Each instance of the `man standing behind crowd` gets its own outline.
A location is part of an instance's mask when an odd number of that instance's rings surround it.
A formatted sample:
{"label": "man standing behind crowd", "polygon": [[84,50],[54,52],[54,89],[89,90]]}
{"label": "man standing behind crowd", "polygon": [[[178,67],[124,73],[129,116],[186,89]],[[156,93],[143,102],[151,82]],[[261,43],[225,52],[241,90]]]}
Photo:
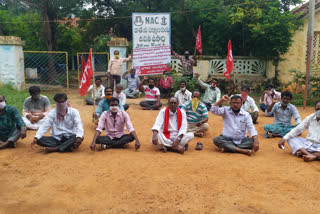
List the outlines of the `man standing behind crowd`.
{"label": "man standing behind crowd", "polygon": [[6,100],[4,96],[0,94],[0,149],[8,147],[12,148],[16,148],[16,143],[20,137],[22,139],[26,137],[26,126],[21,117],[18,111],[15,107],[9,106],[6,105]]}
{"label": "man standing behind crowd", "polygon": [[22,118],[25,123],[27,128],[30,129],[34,130],[38,130],[39,128],[43,123],[45,117],[49,112],[51,108],[50,103],[50,101],[46,96],[40,95],[40,88],[36,86],[31,86],[29,89],[30,98],[29,96],[24,102],[23,111],[23,118]]}
{"label": "man standing behind crowd", "polygon": [[218,101],[219,101],[221,96],[221,92],[219,88],[217,87],[217,83],[218,83],[217,79],[213,79],[211,85],[205,83],[200,80],[199,75],[198,73],[195,73],[195,77],[201,87],[205,89],[205,93],[203,98],[203,102],[206,106],[208,111],[210,111],[211,107]]}
{"label": "man standing behind crowd", "polygon": [[188,51],[185,51],[184,56],[184,57],[179,55],[174,51],[172,50],[173,55],[180,60],[182,69],[182,72],[183,76],[188,77],[191,79],[193,78],[193,66],[197,66],[197,60],[195,56],[194,57],[193,59],[190,59],[190,55]]}
{"label": "man standing behind crowd", "polygon": [[127,80],[127,84],[128,88],[124,90],[124,95],[125,93],[128,98],[136,98],[136,96],[139,92],[139,88],[138,88],[140,81],[139,77],[136,75],[135,74],[135,69],[131,69],[130,72],[128,71],[122,75],[122,78],[126,80]]}
{"label": "man standing behind crowd", "polygon": [[[264,113],[268,108],[271,104],[272,104],[273,100],[280,100],[281,98],[281,93],[276,91],[273,86],[273,85],[269,83],[269,84],[266,85],[266,89],[260,99],[260,108]],[[274,116],[272,115],[267,115],[270,116]]]}
{"label": "man standing behind crowd", "polygon": [[186,83],[185,81],[181,81],[180,84],[180,90],[179,90],[175,93],[175,97],[178,99],[179,105],[180,110],[184,104],[185,105],[190,101],[191,101],[192,97],[191,99],[192,94],[189,90],[188,91],[186,87]]}
{"label": "man standing behind crowd", "polygon": [[122,58],[119,56],[119,52],[120,51],[116,50],[114,52],[114,58],[111,58],[108,65],[108,77],[110,77],[110,86],[113,90],[114,88],[114,81],[116,81],[116,84],[119,84],[121,79],[122,68],[122,64],[132,59],[130,54],[128,58]]}
{"label": "man standing behind crowd", "polygon": [[[252,119],[249,113],[241,109],[242,103],[242,98],[237,95],[232,96],[230,102],[230,107],[219,107],[224,101],[228,101],[229,97],[225,94],[211,109],[212,113],[223,117],[223,131],[221,135],[213,139],[214,144],[221,149],[221,152],[236,152],[250,156],[252,155],[253,151],[258,151],[259,147],[259,143],[257,133],[253,124]],[[251,138],[247,138],[247,131],[249,131]]]}
{"label": "man standing behind crowd", "polygon": [[90,98],[86,98],[85,100],[87,105],[93,105],[94,103],[93,97],[93,93],[95,93],[95,104],[98,104],[103,97],[105,96],[104,92],[105,88],[102,84],[102,81],[100,77],[96,77],[95,80],[95,88],[93,92],[93,85],[90,86],[87,92],[91,92],[92,97]]}
{"label": "man standing behind crowd", "polygon": [[[148,78],[146,75],[143,80],[140,82],[139,87],[140,90],[145,92],[145,101],[141,101],[140,104],[144,110],[158,110],[162,105],[162,103],[160,103],[160,92],[158,88],[156,87],[155,86],[155,82],[153,78]],[[147,80],[148,80],[148,86],[142,84]]]}
{"label": "man standing behind crowd", "polygon": [[185,105],[182,106],[182,110],[184,110],[186,114],[188,123],[188,132],[192,132],[195,136],[199,137],[203,137],[204,133],[204,132],[208,131],[209,127],[208,123],[207,125],[208,119],[208,112],[206,107],[205,104],[200,101],[200,92],[198,91],[193,91],[192,97],[192,101],[190,101]]}
{"label": "man standing behind crowd", "polygon": [[172,89],[172,87],[171,86],[173,82],[172,78],[167,74],[170,74],[166,71],[164,71],[159,83],[159,87],[161,95],[161,98],[164,98],[168,99],[170,96]]}

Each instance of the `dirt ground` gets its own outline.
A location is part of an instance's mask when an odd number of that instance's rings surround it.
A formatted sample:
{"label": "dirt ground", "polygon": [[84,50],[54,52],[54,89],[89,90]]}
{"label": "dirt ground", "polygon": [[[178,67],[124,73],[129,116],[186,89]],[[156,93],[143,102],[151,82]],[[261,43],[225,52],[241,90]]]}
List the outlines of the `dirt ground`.
{"label": "dirt ground", "polygon": [[[141,149],[136,153],[134,149],[134,142],[130,144],[124,149],[112,149],[101,152],[93,152],[89,149],[95,130],[95,126],[91,121],[92,106],[85,106],[75,91],[69,97],[71,105],[79,110],[85,130],[85,139],[80,148],[72,153],[60,153],[44,154],[42,148],[36,146],[35,150],[30,150],[30,143],[35,135],[35,131],[29,131],[26,139],[19,141],[16,149],[10,149],[0,150],[0,166],[1,170],[0,181],[0,213],[98,213],[251,213],[319,213],[320,162],[305,163],[300,159],[292,156],[287,143],[284,151],[277,148],[278,139],[264,139],[263,125],[272,123],[273,119],[264,117],[261,111],[259,117],[259,123],[255,127],[259,133],[260,149],[254,156],[250,157],[239,154],[223,154],[218,152],[212,141],[213,137],[219,135],[222,131],[222,119],[210,113],[209,120],[210,129],[204,138],[196,138],[189,144],[189,149],[184,155],[156,151],[150,143],[151,133],[151,128],[157,115],[158,111],[142,111],[137,104],[143,99],[127,100],[130,105],[128,112],[141,143]],[[312,113],[313,107],[306,110],[298,108],[302,118]],[[197,142],[202,142],[204,146],[202,151],[193,150]],[[301,136],[305,137],[307,132]]]}

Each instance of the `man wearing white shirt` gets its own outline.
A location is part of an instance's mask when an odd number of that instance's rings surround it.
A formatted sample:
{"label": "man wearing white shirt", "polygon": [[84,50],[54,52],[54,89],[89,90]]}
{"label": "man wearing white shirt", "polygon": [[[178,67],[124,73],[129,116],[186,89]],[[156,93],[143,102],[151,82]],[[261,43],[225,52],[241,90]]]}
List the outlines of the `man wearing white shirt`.
{"label": "man wearing white shirt", "polygon": [[101,86],[102,81],[100,77],[96,77],[95,80],[95,88],[93,92],[93,85],[90,86],[88,90],[88,92],[91,92],[92,96],[91,98],[86,98],[85,100],[87,105],[93,105],[94,103],[93,96],[94,98],[93,93],[95,93],[95,103],[98,104],[101,100],[101,99],[105,97],[105,93],[104,92],[105,88],[102,84]]}
{"label": "man wearing white shirt", "polygon": [[127,62],[131,60],[131,55],[128,56],[128,58],[122,58],[119,56],[119,52],[120,51],[116,50],[114,52],[114,58],[111,58],[108,64],[108,70],[107,75],[108,73],[108,78],[110,78],[110,86],[113,90],[114,89],[114,82],[116,82],[115,84],[119,84],[121,80],[122,66],[124,62]]}
{"label": "man wearing white shirt", "polygon": [[175,93],[175,97],[178,99],[179,105],[180,110],[184,104],[185,105],[191,101],[192,99],[192,94],[189,90],[188,91],[186,87],[186,83],[185,81],[181,81],[180,84],[180,90],[179,90]]}
{"label": "man wearing white shirt", "polygon": [[[76,109],[69,107],[69,104],[67,100],[67,95],[63,93],[57,93],[54,97],[56,104],[56,108],[47,115],[43,124],[39,129],[36,134],[32,143],[31,144],[31,148],[34,144],[38,144],[40,146],[45,147],[45,153],[55,152],[59,152],[72,151],[72,149],[77,149],[83,141],[83,137],[84,131],[79,112]],[[42,136],[51,128],[52,128],[50,133],[51,135],[50,137]]]}
{"label": "man wearing white shirt", "polygon": [[126,96],[123,92],[122,89],[123,91],[123,86],[121,84],[117,84],[116,86],[116,90],[114,91],[113,96],[114,97],[118,98],[120,102],[123,106],[123,107],[126,112],[129,107],[129,104],[126,104]]}
{"label": "man wearing white shirt", "polygon": [[[315,107],[315,112],[304,119],[298,126],[293,129],[288,133],[279,141],[278,146],[283,149],[283,146],[286,140],[287,141],[292,150],[292,154],[299,157],[303,157],[304,161],[309,161],[320,160],[320,100],[317,100]],[[308,134],[306,138],[298,137],[304,130],[308,129]]]}
{"label": "man wearing white shirt", "polygon": [[152,144],[158,148],[166,152],[168,148],[169,149],[180,154],[184,154],[185,149],[185,145],[194,138],[194,134],[191,132],[187,132],[187,121],[185,112],[180,110],[178,107],[178,99],[172,96],[169,100],[168,107],[161,109],[152,128]]}
{"label": "man wearing white shirt", "polygon": [[[221,149],[221,152],[235,152],[251,156],[254,152],[258,152],[259,148],[258,134],[253,124],[251,116],[245,111],[241,108],[242,102],[242,98],[236,95],[232,96],[230,100],[230,107],[218,107],[225,101],[229,101],[229,96],[225,95],[211,108],[211,112],[216,115],[222,116],[223,120],[223,131],[221,135],[214,138],[213,141],[215,145]],[[248,130],[251,137],[250,139],[247,135]]]}
{"label": "man wearing white shirt", "polygon": [[244,111],[248,112],[251,116],[254,124],[257,124],[257,120],[259,115],[259,110],[255,103],[254,99],[252,97],[248,96],[248,94],[250,91],[250,87],[245,85],[241,87],[241,94],[238,95],[241,96],[243,102],[241,107]]}

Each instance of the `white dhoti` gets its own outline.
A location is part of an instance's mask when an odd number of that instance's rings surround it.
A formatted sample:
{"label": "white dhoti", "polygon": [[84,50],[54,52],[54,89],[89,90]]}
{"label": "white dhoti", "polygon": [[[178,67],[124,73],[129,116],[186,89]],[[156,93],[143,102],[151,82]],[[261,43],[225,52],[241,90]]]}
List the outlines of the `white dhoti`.
{"label": "white dhoti", "polygon": [[288,143],[292,150],[292,154],[295,155],[298,150],[302,148],[309,152],[320,152],[320,144],[316,144],[308,142],[305,138],[297,137],[293,137],[295,138],[288,139]]}
{"label": "white dhoti", "polygon": [[[158,144],[156,145],[153,144],[155,146],[159,149],[161,149],[164,147],[162,146],[168,147],[172,147],[173,142],[174,143],[178,136],[170,136],[170,139],[167,139],[164,135],[163,133],[158,133]],[[194,134],[190,132],[189,132],[185,134],[184,134],[178,146],[179,149],[183,148],[186,144],[194,138]],[[151,142],[152,143],[152,139]]]}
{"label": "white dhoti", "polygon": [[22,117],[23,120],[26,125],[26,127],[27,129],[38,130],[41,125],[43,124],[44,120],[44,118],[40,120],[36,123],[31,123],[31,121],[25,117]]}

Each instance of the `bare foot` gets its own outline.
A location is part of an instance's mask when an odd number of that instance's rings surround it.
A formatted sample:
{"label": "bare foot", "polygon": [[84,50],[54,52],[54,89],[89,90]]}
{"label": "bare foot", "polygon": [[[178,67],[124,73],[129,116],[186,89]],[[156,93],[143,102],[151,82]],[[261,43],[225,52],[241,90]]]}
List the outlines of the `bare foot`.
{"label": "bare foot", "polygon": [[2,142],[0,145],[0,149],[6,148],[9,144],[9,143],[7,140],[6,142]]}
{"label": "bare foot", "polygon": [[172,150],[175,152],[182,154],[184,154],[185,150],[183,146],[183,148],[179,148],[175,147],[177,148],[172,147]]}
{"label": "bare foot", "polygon": [[44,153],[49,154],[47,153],[57,152],[58,150],[58,148],[57,147],[53,148],[46,147],[45,146]]}
{"label": "bare foot", "polygon": [[16,142],[9,142],[9,147],[12,148],[16,148]]}
{"label": "bare foot", "polygon": [[268,138],[273,138],[274,137],[273,134],[274,133],[268,132],[267,136],[268,134]]}
{"label": "bare foot", "polygon": [[167,153],[168,150],[167,147],[163,146],[162,150],[163,150],[164,153]]}
{"label": "bare foot", "polygon": [[198,132],[194,133],[194,136],[199,137],[203,137],[204,135],[204,133],[202,132]]}
{"label": "bare foot", "polygon": [[150,110],[150,109],[146,107],[142,107],[143,110]]}
{"label": "bare foot", "polygon": [[301,158],[303,155],[301,151],[297,151],[296,154],[297,157]]}
{"label": "bare foot", "polygon": [[303,157],[302,157],[305,162],[309,162],[317,160],[317,156],[311,155],[303,155]]}

